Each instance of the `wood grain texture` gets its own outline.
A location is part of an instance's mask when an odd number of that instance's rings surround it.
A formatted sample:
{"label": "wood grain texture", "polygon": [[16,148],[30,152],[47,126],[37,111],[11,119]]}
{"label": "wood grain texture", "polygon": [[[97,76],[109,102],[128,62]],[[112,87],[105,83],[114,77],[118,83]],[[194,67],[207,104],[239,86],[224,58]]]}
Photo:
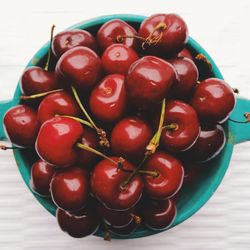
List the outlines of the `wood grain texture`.
{"label": "wood grain texture", "polygon": [[[205,1],[191,0],[187,1],[153,0],[138,1],[130,0],[122,1],[108,0],[104,1],[92,0],[87,2],[79,0],[44,1],[38,2],[29,0],[23,1],[8,0],[1,5],[0,14],[0,100],[11,98],[13,91],[25,65],[34,53],[49,37],[49,30],[52,23],[57,25],[56,31],[59,31],[79,21],[96,16],[115,13],[130,13],[146,15],[159,12],[172,12],[179,13],[188,23],[190,33],[211,55],[221,70],[226,80],[231,86],[239,88],[241,95],[250,98],[250,50],[249,46],[250,34],[249,30],[250,16],[250,4],[248,0],[235,1],[215,0]],[[117,249],[121,250],[134,249],[176,249],[180,250],[221,249],[249,249],[250,241],[250,180],[250,169],[249,165],[250,157],[250,142],[236,146],[228,172],[218,190],[212,198],[197,214],[187,221],[174,229],[147,238],[125,241],[114,240],[110,243],[96,237],[88,237],[84,239],[72,239],[60,231],[55,220],[34,198],[23,183],[11,152],[0,152],[0,250],[31,249],[41,250],[46,249],[93,249]]]}

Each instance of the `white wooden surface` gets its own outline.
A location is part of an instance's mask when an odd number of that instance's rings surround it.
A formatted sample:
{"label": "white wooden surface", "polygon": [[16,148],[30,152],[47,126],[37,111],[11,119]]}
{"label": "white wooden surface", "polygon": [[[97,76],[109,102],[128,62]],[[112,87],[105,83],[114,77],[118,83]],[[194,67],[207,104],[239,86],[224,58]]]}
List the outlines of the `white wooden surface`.
{"label": "white wooden surface", "polygon": [[[11,97],[24,66],[37,49],[49,38],[49,30],[52,23],[56,24],[59,31],[79,21],[96,16],[115,13],[134,13],[147,15],[158,12],[172,12],[179,13],[187,22],[190,30],[190,34],[202,44],[213,57],[219,66],[226,80],[234,87],[238,87],[242,95],[250,98],[250,49],[249,45],[250,35],[250,1],[246,0],[236,1],[223,0],[195,1],[146,0],[142,1],[128,0],[124,1],[108,0],[96,0],[86,1],[82,0],[38,1],[24,0],[20,1],[2,0],[0,10],[0,100],[12,98]],[[93,249],[140,249],[188,249],[192,250],[201,249],[250,249],[250,166],[250,142],[236,146],[229,170],[218,190],[209,202],[193,217],[181,225],[169,231],[150,237],[135,240],[104,242],[101,238],[91,237],[77,240],[69,237],[58,229],[55,219],[39,205],[25,186],[18,171],[11,152],[0,152],[0,250],[31,249]]]}

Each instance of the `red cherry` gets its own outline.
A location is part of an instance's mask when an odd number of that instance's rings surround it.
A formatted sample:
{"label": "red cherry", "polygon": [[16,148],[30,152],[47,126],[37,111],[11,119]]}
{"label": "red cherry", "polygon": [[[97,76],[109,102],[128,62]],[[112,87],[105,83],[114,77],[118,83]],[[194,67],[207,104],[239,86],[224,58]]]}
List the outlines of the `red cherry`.
{"label": "red cherry", "polygon": [[54,55],[58,58],[67,51],[73,48],[81,46],[90,48],[91,49],[95,51],[97,51],[97,45],[94,37],[87,31],[86,30],[74,29],[75,30],[64,31],[59,33],[53,38],[52,45],[52,50]]}
{"label": "red cherry", "polygon": [[198,118],[194,109],[189,105],[181,101],[177,100],[172,100],[167,102],[166,106],[165,115],[164,125],[174,124],[176,127],[172,129],[165,128],[162,132],[161,138],[161,142],[165,149],[171,151],[177,152],[186,150],[194,144],[198,137],[200,132],[200,126]]}
{"label": "red cherry", "polygon": [[95,52],[90,49],[86,47],[77,47],[72,49],[71,49],[64,53],[60,58],[57,63],[56,68],[56,74],[60,79],[62,78],[70,84],[71,84],[80,90],[84,91],[92,89],[96,83],[100,79],[101,73],[101,60]]}
{"label": "red cherry", "polygon": [[183,181],[183,185],[182,188],[186,188],[184,187],[192,185],[195,183],[200,180],[202,172],[202,166],[197,164],[190,164],[190,159],[188,159],[188,161],[189,163],[184,162],[185,168],[185,172]]}
{"label": "red cherry", "polygon": [[38,109],[38,120],[41,124],[57,115],[67,115],[77,117],[79,114],[79,109],[78,105],[73,97],[65,91],[61,91],[59,92],[53,93],[46,96],[41,102]]}
{"label": "red cherry", "polygon": [[[179,16],[175,14],[156,14],[149,17],[142,22],[138,32],[140,36],[146,39],[152,38],[159,40],[156,44],[148,45],[146,48],[149,52],[167,57],[171,57],[181,51],[184,47],[187,42],[188,38],[188,29],[186,24],[183,19]],[[157,30],[157,26],[159,27]]]}
{"label": "red cherry", "polygon": [[83,134],[83,129],[80,123],[70,118],[60,117],[55,117],[45,122],[41,127],[37,137],[36,144],[36,150],[40,158],[52,165],[60,167],[67,167],[73,165],[77,161],[78,155],[78,151],[75,145],[78,140],[80,140]]}
{"label": "red cherry", "polygon": [[178,75],[178,80],[174,86],[173,93],[174,97],[178,99],[182,99],[187,100],[193,93],[198,80],[198,70],[196,66],[193,61],[187,58],[178,58],[170,60],[169,61],[174,67]]}
{"label": "red cherry", "polygon": [[31,174],[30,187],[31,187],[33,191],[42,196],[49,196],[50,194],[50,183],[54,174],[56,172],[54,167],[45,162],[41,160],[37,160],[32,166],[31,170]]}
{"label": "red cherry", "polygon": [[159,58],[152,56],[146,56],[136,61],[131,65],[126,78],[126,88],[130,97],[133,102],[139,106],[150,106],[150,104],[155,104],[160,102],[167,94],[171,86],[175,83],[177,75],[172,65],[169,63]]}
{"label": "red cherry", "polygon": [[36,111],[29,107],[25,105],[16,105],[18,106],[13,107],[6,112],[3,119],[3,122],[6,133],[8,137],[12,143],[19,147],[29,147],[34,146],[35,141],[39,130],[39,124],[37,119],[37,115]]}
{"label": "red cherry", "polygon": [[127,117],[122,120],[116,124],[112,131],[111,138],[111,147],[112,151],[115,155],[125,157],[123,158],[129,159],[135,161],[142,158],[146,149],[146,147],[150,141],[152,137],[152,132],[150,126],[146,122],[141,119],[137,117]]}
{"label": "red cherry", "polygon": [[[122,184],[129,178],[130,173],[117,168],[117,165],[109,160],[105,159],[98,163],[95,167],[92,173],[90,182],[92,191],[99,201],[103,204],[108,208],[118,210],[127,210],[134,206],[138,202],[141,197],[143,189],[143,183],[140,177],[136,176],[126,187],[122,188]],[[128,161],[124,161],[123,165],[123,169],[133,171],[135,167],[130,163]],[[114,161],[118,161],[120,159],[117,157],[111,157]]]}
{"label": "red cherry", "polygon": [[185,152],[184,156],[188,159],[193,162],[193,161],[204,162],[210,160],[216,156],[221,152],[224,147],[226,140],[226,138],[224,130],[222,126],[218,125],[217,125],[213,127],[203,127],[198,138],[194,145],[188,150]]}
{"label": "red cherry", "polygon": [[184,174],[184,170],[182,165],[180,161],[173,157],[163,152],[157,152],[151,156],[145,164],[144,169],[148,171],[156,171],[159,175],[156,177],[144,174],[143,176],[145,191],[151,198],[156,199],[166,199],[171,197],[178,192],[181,187],[183,180]]}
{"label": "red cherry", "polygon": [[52,72],[47,71],[42,68],[36,66],[32,66],[25,70],[21,77],[20,82],[21,91],[26,95],[33,95],[50,91],[54,90],[59,88],[59,83],[56,78],[54,73]]}
{"label": "red cherry", "polygon": [[233,110],[235,105],[235,96],[233,91],[231,87],[224,81],[220,79],[214,78],[210,78],[203,81],[198,85],[190,102],[190,103],[196,111],[199,117],[202,122],[215,123],[223,123],[229,116]]}
{"label": "red cherry", "polygon": [[[131,48],[136,49],[137,45],[137,41],[133,36],[137,35],[137,33],[135,29],[127,23],[119,19],[113,19],[103,24],[100,28],[97,34],[97,39],[98,43],[102,49],[103,51],[108,47],[113,44],[118,43],[122,43]],[[126,36],[130,36],[128,37],[126,39]]]}
{"label": "red cherry", "polygon": [[90,102],[90,109],[93,114],[100,120],[104,122],[112,123],[120,119],[124,115],[126,108],[126,93],[124,83],[124,75],[114,74],[113,75],[109,75],[104,78],[94,89],[91,94],[89,102]]}
{"label": "red cherry", "polygon": [[50,185],[51,195],[53,200],[56,205],[62,209],[69,211],[76,211],[81,209],[85,207],[87,200],[89,191],[88,182],[88,174],[86,170],[82,168],[77,167],[73,167],[58,171],[53,177]]}
{"label": "red cherry", "polygon": [[127,74],[129,68],[132,63],[139,59],[139,57],[137,53],[132,49],[123,44],[112,44],[105,50],[102,56],[102,61],[103,67],[106,72],[106,73],[111,74],[117,73],[118,74]]}
{"label": "red cherry", "polygon": [[100,220],[96,213],[95,208],[94,206],[89,206],[89,204],[86,208],[78,212],[73,214],[58,208],[56,214],[57,220],[59,225],[62,230],[63,231],[67,233],[71,236],[77,238],[81,238],[91,234],[94,234],[97,230],[99,226],[100,222]]}
{"label": "red cherry", "polygon": [[193,61],[195,60],[193,55],[190,51],[189,49],[185,48],[179,52],[177,56],[178,57],[184,57],[189,59]]}
{"label": "red cherry", "polygon": [[171,226],[175,219],[177,214],[177,209],[174,202],[172,200],[168,200],[156,201],[151,200],[146,203],[145,206],[142,211],[145,225],[151,229],[156,230],[163,230],[168,228]]}

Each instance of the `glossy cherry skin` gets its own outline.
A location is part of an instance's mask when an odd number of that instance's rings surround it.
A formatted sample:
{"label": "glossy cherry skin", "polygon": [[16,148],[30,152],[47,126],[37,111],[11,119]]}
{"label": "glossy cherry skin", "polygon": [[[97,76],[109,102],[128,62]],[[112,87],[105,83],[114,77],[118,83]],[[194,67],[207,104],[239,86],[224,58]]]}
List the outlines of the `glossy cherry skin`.
{"label": "glossy cherry skin", "polygon": [[42,159],[52,165],[59,167],[67,167],[73,165],[77,161],[78,157],[78,151],[75,144],[81,139],[83,134],[83,130],[82,125],[78,122],[70,118],[60,117],[55,117],[45,122],[41,127],[37,137],[36,144],[36,151],[40,157]]}
{"label": "glossy cherry skin", "polygon": [[[155,14],[145,19],[142,23],[138,32],[140,36],[146,39],[153,33],[153,36],[159,36],[162,32],[162,37],[158,43],[145,47],[148,51],[154,54],[160,55],[164,55],[164,57],[171,57],[181,51],[184,47],[187,42],[188,38],[188,29],[186,24],[183,19],[179,16],[175,14]],[[154,30],[161,22],[166,25],[165,29],[161,30]]]}
{"label": "glossy cherry skin", "polygon": [[188,150],[185,152],[184,156],[192,161],[200,162],[204,162],[212,159],[220,153],[224,147],[226,140],[226,138],[224,130],[222,126],[218,125],[215,126],[202,128],[202,129],[198,138],[194,145]]}
{"label": "glossy cherry skin", "polygon": [[3,119],[3,123],[5,131],[10,141],[14,144],[19,147],[30,147],[34,146],[35,141],[39,130],[39,125],[37,117],[37,112],[28,106],[24,105],[18,105],[9,109],[5,114]]}
{"label": "glossy cherry skin", "polygon": [[[98,137],[96,133],[92,128],[84,127],[84,132],[82,137],[80,141],[81,143],[97,150],[99,150],[99,142]],[[93,163],[94,163],[97,158],[98,157],[94,154],[88,151],[84,150],[80,150],[79,152],[78,163],[81,167],[86,168],[91,168]]]}
{"label": "glossy cherry skin", "polygon": [[102,64],[104,69],[106,73],[111,74],[121,74],[126,75],[131,64],[140,58],[139,57],[138,55],[134,50],[123,44],[112,44],[105,50],[102,56]]}
{"label": "glossy cherry skin", "polygon": [[[108,47],[113,44],[117,43],[121,43],[124,44],[129,47],[135,49],[137,48],[137,41],[135,38],[131,38],[131,36],[137,35],[137,33],[135,29],[127,23],[119,19],[113,19],[103,24],[100,28],[97,34],[97,40],[99,45],[103,51]],[[120,42],[119,37],[121,36],[130,36],[129,38],[125,38],[125,37]]]}
{"label": "glossy cherry skin", "polygon": [[233,91],[231,87],[223,80],[215,78],[210,78],[203,81],[198,85],[190,102],[190,103],[196,111],[201,121],[205,123],[215,124],[216,123],[223,123],[229,116],[233,110],[235,105],[235,96]]}
{"label": "glossy cherry skin", "polygon": [[95,51],[97,51],[97,44],[95,38],[87,31],[86,30],[74,29],[75,30],[64,31],[59,33],[53,38],[52,45],[52,50],[54,55],[58,58],[67,51],[73,48],[81,46],[86,47],[87,47]]}
{"label": "glossy cherry skin", "polygon": [[142,211],[143,215],[143,220],[146,226],[154,230],[163,230],[169,228],[172,224],[177,214],[177,209],[175,203],[171,200],[164,200],[158,201],[152,200],[148,202],[147,202],[145,207],[144,207]]}
{"label": "glossy cherry skin", "polygon": [[41,160],[38,160],[32,165],[31,172],[30,186],[34,192],[40,195],[41,196],[49,196],[50,194],[50,183],[54,174],[56,173],[55,167],[52,166],[45,162]]}
{"label": "glossy cherry skin", "polygon": [[77,211],[85,207],[89,194],[88,173],[85,169],[78,167],[66,168],[68,169],[59,170],[53,177],[50,185],[51,195],[54,203],[59,207],[64,210],[69,211]]}
{"label": "glossy cherry skin", "polygon": [[161,137],[161,142],[164,148],[169,151],[175,152],[184,151],[191,147],[194,144],[198,137],[200,132],[200,126],[198,118],[194,109],[189,105],[181,101],[177,100],[172,100],[167,102],[166,106],[165,115],[164,126],[171,124],[175,124],[177,128],[173,129],[163,129]]}
{"label": "glossy cherry skin", "polygon": [[38,109],[38,121],[42,124],[46,121],[56,116],[57,115],[66,115],[71,116],[78,117],[79,113],[80,113],[78,105],[73,97],[65,91],[61,91],[59,92],[53,93],[46,96],[41,102]]}
{"label": "glossy cherry skin", "polygon": [[176,194],[181,187],[183,182],[184,172],[183,166],[180,161],[170,155],[160,151],[152,155],[145,164],[144,169],[150,171],[156,171],[159,175],[156,177],[144,174],[143,176],[144,184],[144,189],[150,198],[157,199],[166,199],[171,197]]}
{"label": "glossy cherry skin", "polygon": [[152,131],[149,125],[143,120],[137,117],[127,117],[122,120],[115,125],[112,131],[111,136],[111,147],[112,151],[115,155],[124,157],[125,159],[129,159],[133,161],[143,158],[144,153],[146,149],[146,147],[150,141],[152,137]]}
{"label": "glossy cherry skin", "polygon": [[97,215],[96,210],[94,206],[86,205],[88,206],[84,209],[74,214],[63,210],[59,208],[57,209],[56,213],[56,217],[61,230],[67,233],[71,236],[75,238],[81,238],[92,234],[96,232],[99,227],[100,222],[100,218]]}
{"label": "glossy cherry skin", "polygon": [[[130,173],[117,168],[117,164],[114,163],[106,159],[101,161],[97,164],[92,172],[90,181],[91,187],[92,192],[101,203],[105,206],[110,209],[119,210],[127,210],[133,207],[140,199],[142,194],[143,188],[143,184],[142,180],[140,176],[136,176],[126,187],[122,188],[121,187],[125,180],[126,181],[130,174]],[[126,170],[134,170],[135,166],[127,161],[123,162],[123,168]],[[118,162],[119,158],[117,157],[112,157],[110,158]]]}
{"label": "glossy cherry skin", "polygon": [[112,123],[122,118],[126,110],[127,98],[124,81],[124,76],[119,74],[113,74],[107,76],[95,87],[91,93],[89,101],[90,109],[93,114],[101,121],[107,123]]}
{"label": "glossy cherry skin", "polygon": [[189,59],[193,61],[194,61],[194,57],[192,53],[191,53],[189,49],[185,48],[183,49],[179,52],[177,56],[180,57],[184,57]]}
{"label": "glossy cherry skin", "polygon": [[57,62],[55,71],[58,78],[62,79],[69,84],[71,84],[78,89],[82,91],[86,91],[91,90],[100,78],[102,69],[101,60],[97,54],[92,50],[86,47],[77,47],[72,49],[71,49],[64,53]]}
{"label": "glossy cherry skin", "polygon": [[174,67],[178,75],[178,79],[175,84],[173,90],[173,94],[176,99],[186,100],[191,97],[195,89],[199,76],[198,70],[196,66],[193,61],[187,58],[178,58],[170,60],[169,61]]}
{"label": "glossy cherry skin", "polygon": [[27,96],[46,92],[57,89],[60,87],[59,83],[56,78],[54,72],[51,72],[47,71],[40,67],[34,66],[32,66],[25,70],[21,77],[20,82],[21,91]]}
{"label": "glossy cherry skin", "polygon": [[145,106],[149,106],[152,104],[160,103],[167,94],[172,85],[175,83],[177,75],[173,66],[169,63],[157,57],[151,56],[146,56],[136,61],[130,66],[126,79],[126,88],[128,92],[130,99],[137,105],[141,107]]}

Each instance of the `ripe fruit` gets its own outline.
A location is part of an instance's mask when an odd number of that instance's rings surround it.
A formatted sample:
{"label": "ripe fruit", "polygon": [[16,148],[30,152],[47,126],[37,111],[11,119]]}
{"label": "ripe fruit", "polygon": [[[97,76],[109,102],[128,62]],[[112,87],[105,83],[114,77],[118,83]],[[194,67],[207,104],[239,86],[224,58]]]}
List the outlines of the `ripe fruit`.
{"label": "ripe fruit", "polygon": [[185,48],[179,52],[177,56],[178,57],[184,57],[189,59],[193,61],[194,61],[194,57],[192,53],[191,53],[189,49]]}

